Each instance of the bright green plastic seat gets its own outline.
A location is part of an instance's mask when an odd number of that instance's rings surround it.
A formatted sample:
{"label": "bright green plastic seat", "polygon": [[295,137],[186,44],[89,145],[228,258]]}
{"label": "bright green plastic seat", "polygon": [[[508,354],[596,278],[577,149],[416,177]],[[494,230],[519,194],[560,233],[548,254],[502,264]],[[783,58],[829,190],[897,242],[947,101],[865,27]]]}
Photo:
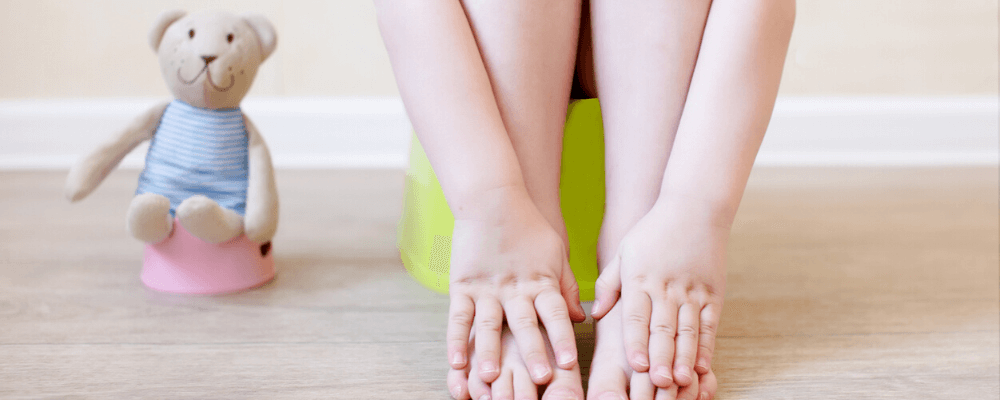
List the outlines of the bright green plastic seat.
{"label": "bright green plastic seat", "polygon": [[[596,244],[604,212],[604,154],[603,127],[598,99],[572,101],[569,107],[564,133],[560,189],[561,205],[570,243],[570,263],[580,287],[582,301],[592,301],[594,296],[594,284],[597,278]],[[411,275],[424,286],[441,293],[448,292],[450,256],[454,219],[435,174],[418,140],[414,135],[406,178],[404,211],[398,229],[398,244],[402,261]]]}

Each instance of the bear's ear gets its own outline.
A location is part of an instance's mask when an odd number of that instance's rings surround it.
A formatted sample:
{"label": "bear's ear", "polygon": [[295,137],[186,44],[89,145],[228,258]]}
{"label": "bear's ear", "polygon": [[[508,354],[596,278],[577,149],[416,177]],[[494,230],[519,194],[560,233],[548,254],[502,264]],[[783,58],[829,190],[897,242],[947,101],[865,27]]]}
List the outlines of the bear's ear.
{"label": "bear's ear", "polygon": [[241,15],[242,19],[255,31],[261,47],[261,61],[267,58],[274,50],[276,46],[276,33],[273,26],[264,16],[253,13],[246,13]]}
{"label": "bear's ear", "polygon": [[186,12],[179,10],[170,10],[162,13],[158,16],[153,26],[149,32],[148,37],[149,43],[153,50],[157,51],[164,35],[169,26],[184,16]]}

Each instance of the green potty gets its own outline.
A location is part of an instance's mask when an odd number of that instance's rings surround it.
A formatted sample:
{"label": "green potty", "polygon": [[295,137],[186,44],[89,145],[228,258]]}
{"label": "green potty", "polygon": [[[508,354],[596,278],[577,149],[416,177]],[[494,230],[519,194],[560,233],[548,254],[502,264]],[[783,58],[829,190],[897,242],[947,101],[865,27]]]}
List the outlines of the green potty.
{"label": "green potty", "polygon": [[[561,205],[570,244],[570,264],[580,287],[582,301],[593,301],[595,283],[598,275],[596,255],[596,245],[604,210],[604,154],[603,127],[598,99],[572,101],[569,107],[564,133],[560,190]],[[402,262],[410,274],[424,286],[441,293],[448,293],[450,256],[454,219],[435,174],[418,140],[413,137],[405,185],[405,200],[403,213],[398,229],[398,245]]]}

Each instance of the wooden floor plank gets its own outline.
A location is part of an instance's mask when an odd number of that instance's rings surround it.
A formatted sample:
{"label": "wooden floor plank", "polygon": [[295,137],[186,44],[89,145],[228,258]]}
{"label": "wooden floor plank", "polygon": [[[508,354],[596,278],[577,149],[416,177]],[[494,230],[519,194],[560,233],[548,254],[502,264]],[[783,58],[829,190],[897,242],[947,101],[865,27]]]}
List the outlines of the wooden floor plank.
{"label": "wooden floor plank", "polygon": [[[124,213],[138,179],[136,171],[116,171],[88,200],[72,205],[62,199],[62,172],[0,172],[0,398],[219,398],[446,399],[443,337],[448,300],[412,281],[400,264],[395,248],[395,225],[401,212],[403,173],[391,171],[279,171],[283,218],[274,244],[278,279],[258,290],[223,296],[178,296],[149,291],[138,279],[143,246],[124,232]],[[1000,240],[997,169],[980,168],[896,169],[755,169],[734,228],[729,250],[728,288],[715,365],[722,399],[885,399],[938,398],[998,399],[1000,392]],[[593,345],[592,327],[582,323],[577,328],[585,374]]]}

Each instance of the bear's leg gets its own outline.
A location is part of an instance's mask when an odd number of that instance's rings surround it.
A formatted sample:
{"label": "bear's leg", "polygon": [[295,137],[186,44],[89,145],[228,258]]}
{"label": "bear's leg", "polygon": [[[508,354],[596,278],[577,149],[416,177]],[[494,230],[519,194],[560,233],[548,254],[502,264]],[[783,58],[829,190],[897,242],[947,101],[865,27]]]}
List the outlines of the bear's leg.
{"label": "bear's leg", "polygon": [[131,202],[127,212],[127,229],[133,237],[148,243],[157,243],[167,238],[172,231],[173,221],[170,215],[170,202],[165,196],[149,193],[145,193],[136,196]]}
{"label": "bear's leg", "polygon": [[243,216],[232,210],[223,207],[214,201],[202,195],[196,195],[186,199],[178,206],[176,213],[179,221],[186,230],[195,236],[207,242],[216,244],[224,242],[234,238],[243,232]]}

